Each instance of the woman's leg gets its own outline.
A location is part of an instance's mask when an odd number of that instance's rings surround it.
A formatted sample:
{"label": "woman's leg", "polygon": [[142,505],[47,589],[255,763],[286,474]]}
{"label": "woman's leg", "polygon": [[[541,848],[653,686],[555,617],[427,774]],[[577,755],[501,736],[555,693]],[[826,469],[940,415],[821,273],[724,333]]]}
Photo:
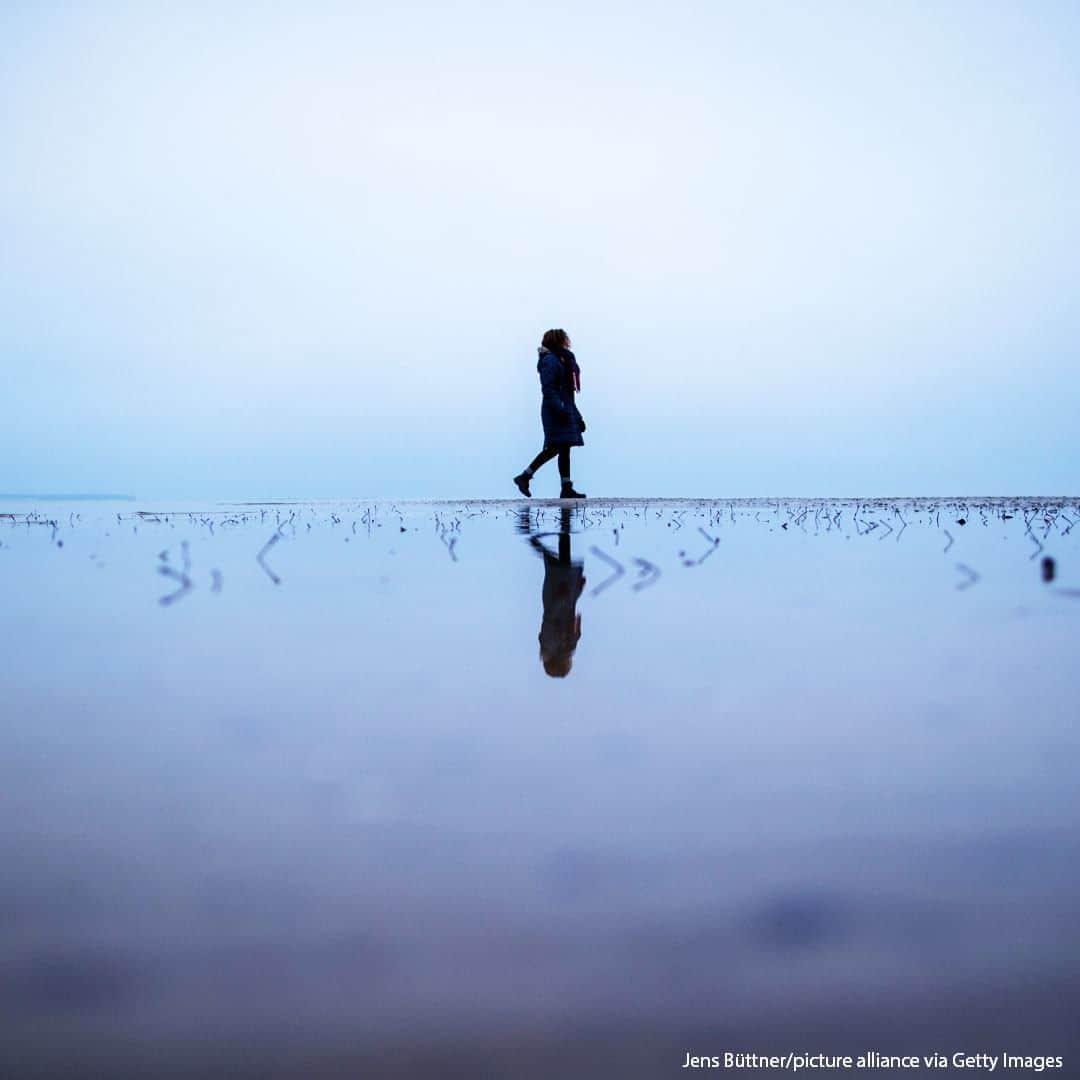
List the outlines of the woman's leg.
{"label": "woman's leg", "polygon": [[570,467],[570,446],[567,445],[560,448],[558,452],[558,467],[561,480],[563,485],[567,486],[571,484]]}
{"label": "woman's leg", "polygon": [[552,448],[544,447],[522,473],[512,479],[520,492],[527,497],[531,497],[530,482],[536,470],[559,453],[558,448]]}
{"label": "woman's leg", "polygon": [[574,490],[570,474],[570,446],[565,446],[559,450],[559,468],[561,479],[561,494],[563,498],[584,498],[583,494]]}
{"label": "woman's leg", "polygon": [[530,478],[543,464],[560,454],[559,449],[544,448],[525,469],[523,475]]}
{"label": "woman's leg", "polygon": [[563,566],[570,566],[572,562],[571,536],[570,532],[571,516],[571,510],[564,507],[560,515],[559,550],[559,564]]}

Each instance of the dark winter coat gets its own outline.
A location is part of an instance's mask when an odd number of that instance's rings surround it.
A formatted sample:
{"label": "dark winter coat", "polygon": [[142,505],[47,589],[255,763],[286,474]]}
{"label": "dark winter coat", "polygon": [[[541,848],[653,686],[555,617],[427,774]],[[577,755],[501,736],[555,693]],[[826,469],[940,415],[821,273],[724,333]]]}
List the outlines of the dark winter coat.
{"label": "dark winter coat", "polygon": [[576,360],[570,350],[563,350],[561,355],[540,347],[537,368],[540,379],[542,394],[541,416],[545,439],[545,447],[570,446],[584,446],[583,433],[585,424],[575,403],[575,373],[578,369]]}

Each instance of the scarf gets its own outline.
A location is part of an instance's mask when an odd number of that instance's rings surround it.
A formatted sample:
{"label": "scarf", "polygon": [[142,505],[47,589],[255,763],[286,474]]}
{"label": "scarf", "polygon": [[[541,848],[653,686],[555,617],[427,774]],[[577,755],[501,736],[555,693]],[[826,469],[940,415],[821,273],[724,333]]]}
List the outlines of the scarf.
{"label": "scarf", "polygon": [[572,351],[564,348],[549,350],[541,346],[538,350],[539,354],[542,355],[547,352],[551,352],[562,360],[568,367],[571,373],[575,392],[580,392],[581,387],[580,378],[580,368]]}

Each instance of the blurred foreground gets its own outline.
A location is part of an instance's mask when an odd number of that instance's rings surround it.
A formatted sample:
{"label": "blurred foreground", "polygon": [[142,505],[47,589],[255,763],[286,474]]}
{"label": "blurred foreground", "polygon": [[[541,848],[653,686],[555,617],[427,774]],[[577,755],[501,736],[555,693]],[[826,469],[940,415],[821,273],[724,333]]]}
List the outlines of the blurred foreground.
{"label": "blurred foreground", "polygon": [[812,501],[363,504],[174,507],[144,503],[0,505],[2,725],[0,729],[0,958],[0,1075],[677,1076],[689,1052],[1051,1053],[1080,1068],[1080,809],[1077,708],[1080,691],[1080,507],[1074,499]]}

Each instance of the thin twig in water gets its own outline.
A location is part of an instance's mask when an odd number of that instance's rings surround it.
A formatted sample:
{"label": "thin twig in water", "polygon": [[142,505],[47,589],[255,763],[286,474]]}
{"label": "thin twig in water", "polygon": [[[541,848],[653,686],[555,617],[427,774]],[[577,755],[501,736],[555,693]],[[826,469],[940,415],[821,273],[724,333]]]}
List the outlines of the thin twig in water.
{"label": "thin twig in water", "polygon": [[683,556],[683,565],[687,567],[698,566],[714,553],[720,542],[719,537],[713,537],[706,532],[704,528],[699,526],[698,530],[710,545],[708,549],[696,560],[685,558],[685,551],[679,554]]}
{"label": "thin twig in water", "polygon": [[899,509],[894,507],[894,513],[900,518],[901,526],[897,534],[897,541],[898,541],[908,526],[908,523]]}
{"label": "thin twig in water", "polygon": [[599,548],[595,546],[590,546],[591,553],[605,562],[614,569],[612,575],[593,589],[590,594],[593,598],[624,575],[625,571],[621,563],[608,555]]}
{"label": "thin twig in water", "polygon": [[962,563],[956,565],[957,570],[967,575],[967,580],[957,584],[956,587],[960,591],[968,588],[980,579],[980,575],[969,567]]}
{"label": "thin twig in water", "polygon": [[163,606],[168,606],[185,595],[193,587],[190,579],[186,573],[181,573],[168,566],[162,565],[157,568],[159,574],[180,582],[180,588],[174,592],[159,598],[159,603]]}
{"label": "thin twig in water", "polygon": [[639,581],[632,586],[635,592],[639,591],[655,583],[661,575],[659,568],[647,560],[642,558],[635,558],[634,561],[639,567]]}
{"label": "thin twig in water", "polygon": [[257,555],[256,559],[275,585],[282,583],[280,577],[268,566],[264,560],[265,556],[269,551],[281,538],[280,532],[275,531]]}

